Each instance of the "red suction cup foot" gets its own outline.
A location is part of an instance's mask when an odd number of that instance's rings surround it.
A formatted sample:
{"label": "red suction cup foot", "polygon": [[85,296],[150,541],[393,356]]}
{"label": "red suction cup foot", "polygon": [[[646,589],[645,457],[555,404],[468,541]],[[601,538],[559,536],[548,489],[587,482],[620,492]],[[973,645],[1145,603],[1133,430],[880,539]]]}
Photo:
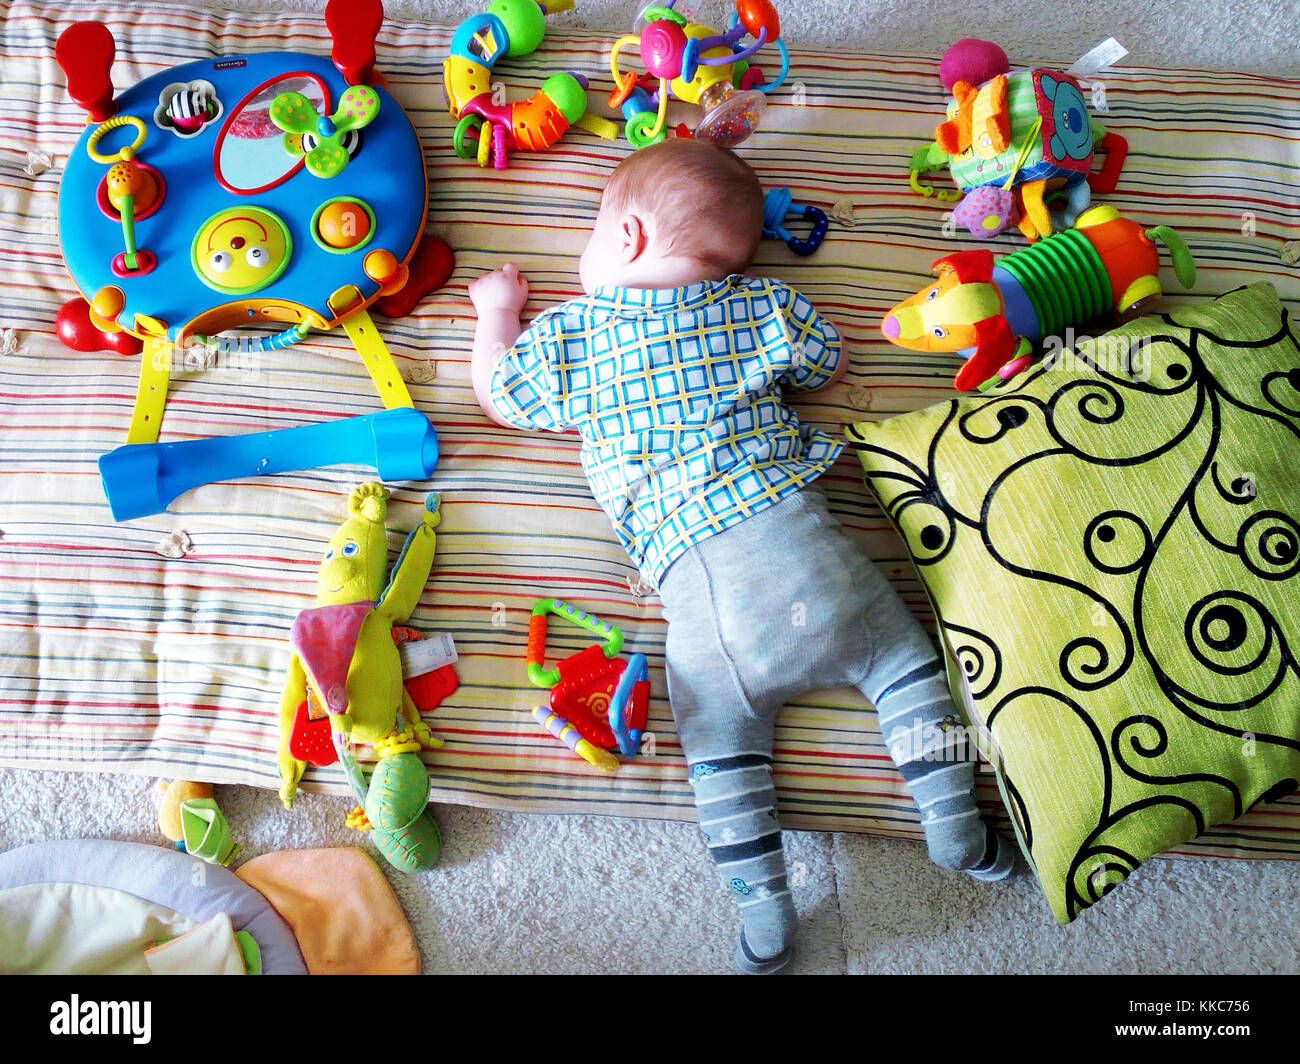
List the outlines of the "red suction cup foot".
{"label": "red suction cup foot", "polygon": [[111,68],[115,53],[115,44],[111,33],[106,26],[96,21],[81,21],[73,24],[61,33],[56,43],[55,56],[65,75],[69,96],[89,114],[91,121],[97,123],[105,121],[116,113],[111,76]]}
{"label": "red suction cup foot", "polygon": [[79,297],[66,302],[60,309],[56,317],[56,333],[61,342],[70,349],[85,352],[110,351],[129,356],[140,354],[143,349],[142,341],[127,332],[107,332],[99,329],[92,324],[89,316],[90,308],[86,300]]}
{"label": "red suction cup foot", "polygon": [[376,58],[375,40],[383,21],[383,8],[380,0],[329,0],[324,11],[325,20],[333,41],[331,58],[349,85],[370,85],[382,82],[373,69]]}
{"label": "red suction cup foot", "polygon": [[376,308],[387,317],[399,318],[410,314],[424,296],[442,287],[450,276],[454,268],[454,254],[446,243],[439,238],[425,234],[409,263],[409,276],[406,283],[399,291],[381,298],[376,302]]}

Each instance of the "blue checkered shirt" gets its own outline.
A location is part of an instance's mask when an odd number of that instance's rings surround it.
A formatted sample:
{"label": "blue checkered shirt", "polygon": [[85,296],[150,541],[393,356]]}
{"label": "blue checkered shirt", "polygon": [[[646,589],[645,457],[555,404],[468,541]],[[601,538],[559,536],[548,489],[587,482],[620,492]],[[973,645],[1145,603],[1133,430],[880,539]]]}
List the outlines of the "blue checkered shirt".
{"label": "blue checkered shirt", "polygon": [[520,428],[580,432],[582,463],[595,498],[609,516],[619,540],[642,572],[657,584],[672,562],[693,544],[739,522],[809,484],[834,462],[843,446],[827,434],[800,424],[781,392],[814,389],[829,382],[841,359],[840,335],[801,294],[774,280],[735,275],[674,289],[626,289],[610,287],[543,311],[499,361],[491,380],[492,403],[505,421]]}

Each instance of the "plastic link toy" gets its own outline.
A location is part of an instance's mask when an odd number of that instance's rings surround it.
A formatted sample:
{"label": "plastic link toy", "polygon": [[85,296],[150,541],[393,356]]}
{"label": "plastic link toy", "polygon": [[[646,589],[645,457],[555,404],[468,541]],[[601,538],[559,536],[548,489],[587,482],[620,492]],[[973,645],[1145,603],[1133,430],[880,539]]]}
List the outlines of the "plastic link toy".
{"label": "plastic link toy", "polygon": [[[530,620],[526,656],[528,680],[536,686],[550,689],[549,713],[544,706],[533,709],[534,720],[595,767],[614,772],[619,762],[609,751],[616,750],[627,758],[637,756],[648,713],[649,683],[646,656],[632,653],[626,661],[617,656],[623,647],[623,635],[615,626],[562,600],[548,598],[536,602]],[[594,644],[549,668],[544,665],[548,615],[562,618],[604,640]]]}
{"label": "plastic link toy", "polygon": [[[769,0],[738,0],[729,28],[723,33],[691,20],[675,9],[676,0],[645,7],[636,20],[640,30],[617,39],[610,50],[610,68],[615,86],[608,103],[623,113],[626,139],[637,149],[667,137],[667,110],[670,97],[701,107],[703,114],[692,135],[730,148],[744,141],[760,126],[766,95],[783,84],[789,69],[788,50],[780,35],[779,17]],[[768,84],[749,60],[767,45],[775,45],[782,61],[777,78]],[[647,75],[619,69],[620,52],[636,46]],[[748,45],[742,43],[747,36],[754,38]]]}
{"label": "plastic link toy", "polygon": [[558,73],[546,79],[540,90],[529,99],[501,105],[494,102],[491,81],[494,64],[503,56],[518,58],[533,53],[543,40],[546,16],[573,8],[573,0],[555,0],[547,5],[532,0],[491,0],[486,13],[467,18],[456,30],[443,66],[444,88],[450,114],[459,121],[453,135],[453,149],[459,158],[476,159],[481,167],[507,168],[510,150],[541,151],[552,146],[574,125],[607,139],[617,139],[617,125],[588,111],[587,79],[572,73]]}
{"label": "plastic link toy", "polygon": [[960,251],[939,259],[933,265],[939,279],[893,307],[882,321],[882,331],[887,340],[910,351],[960,351],[968,356],[953,383],[961,391],[1011,378],[1030,364],[1032,351],[1045,339],[1108,315],[1134,317],[1160,296],[1158,240],[1168,248],[1178,281],[1186,289],[1195,284],[1195,265],[1181,235],[1165,225],[1144,230],[1109,206],[1098,206],[1080,216],[1075,227],[995,259],[989,250]]}
{"label": "plastic link toy", "polygon": [[[58,199],[59,240],[70,274],[85,298],[72,299],[58,314],[57,335],[75,350],[144,353],[126,444],[100,458],[101,479],[115,520],[160,513],[178,493],[212,481],[337,463],[366,464],[388,479],[426,478],[438,459],[437,437],[428,419],[415,410],[406,385],[367,309],[378,300],[397,298],[407,307],[445,281],[452,263],[450,251],[435,238],[422,239],[428,193],[423,151],[411,123],[374,70],[374,40],[384,16],[378,0],[330,0],[324,14],[333,42],[331,57],[279,51],[202,59],[153,75],[115,96],[111,73],[116,43],[99,22],[77,22],[61,34],[55,50],[71,95],[91,120],[68,157]],[[197,342],[222,355],[254,355],[281,349],[341,325],[360,355],[386,410],[352,419],[224,438],[158,443],[175,352]],[[280,324],[280,332],[255,337],[225,338],[227,330]]]}

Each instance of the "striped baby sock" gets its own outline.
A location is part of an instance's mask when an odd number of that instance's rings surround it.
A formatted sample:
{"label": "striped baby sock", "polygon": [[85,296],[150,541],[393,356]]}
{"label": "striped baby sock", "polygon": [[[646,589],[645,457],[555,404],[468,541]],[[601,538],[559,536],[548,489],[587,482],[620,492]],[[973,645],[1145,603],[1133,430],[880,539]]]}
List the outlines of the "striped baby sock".
{"label": "striped baby sock", "polygon": [[705,842],[739,908],[743,925],[733,964],[741,971],[751,974],[772,974],[790,961],[797,916],[787,881],[769,757],[748,754],[697,762],[690,766],[690,777]]}
{"label": "striped baby sock", "polygon": [[982,819],[975,802],[973,756],[964,727],[951,700],[940,662],[932,656],[929,661],[912,669],[873,698],[888,749],[919,808],[930,857],[939,866],[965,870],[978,879],[989,881],[1005,878],[1013,869],[1014,849]]}

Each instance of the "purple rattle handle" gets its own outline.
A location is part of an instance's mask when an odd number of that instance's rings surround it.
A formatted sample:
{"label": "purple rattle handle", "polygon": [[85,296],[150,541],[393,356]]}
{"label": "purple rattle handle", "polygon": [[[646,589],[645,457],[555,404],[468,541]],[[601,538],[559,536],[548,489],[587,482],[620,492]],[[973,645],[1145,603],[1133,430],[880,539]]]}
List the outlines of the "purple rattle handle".
{"label": "purple rattle handle", "polygon": [[[728,56],[722,56],[711,58],[698,58],[698,65],[714,66],[732,64],[746,59],[758,52],[766,42],[767,27],[761,27],[758,36],[752,45]],[[703,52],[723,44],[734,47],[734,39],[729,39],[725,36],[718,36],[707,39],[700,44],[699,51]],[[743,27],[737,26],[742,32],[743,37]]]}
{"label": "purple rattle handle", "polygon": [[493,149],[493,165],[496,170],[506,170],[508,158],[507,129],[505,125],[500,123],[494,123],[492,127]]}

